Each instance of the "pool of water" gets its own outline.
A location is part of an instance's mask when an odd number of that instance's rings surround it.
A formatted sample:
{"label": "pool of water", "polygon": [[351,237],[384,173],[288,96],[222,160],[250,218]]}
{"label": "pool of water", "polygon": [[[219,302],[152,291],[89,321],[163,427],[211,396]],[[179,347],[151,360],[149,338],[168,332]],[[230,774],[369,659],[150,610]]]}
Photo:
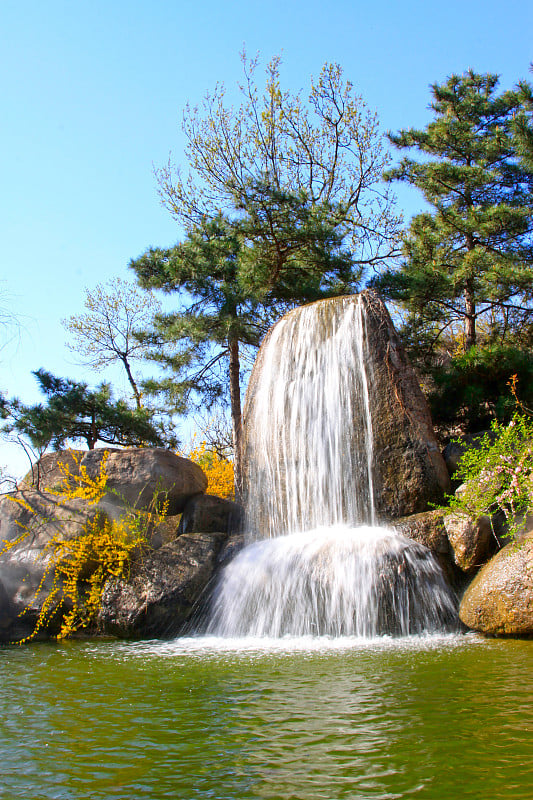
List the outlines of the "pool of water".
{"label": "pool of water", "polygon": [[71,642],[0,648],[0,797],[71,800],[214,799],[323,800],[377,798],[528,800],[533,796],[533,641],[490,640],[470,635],[364,641],[353,639],[246,640],[182,639],[171,642]]}

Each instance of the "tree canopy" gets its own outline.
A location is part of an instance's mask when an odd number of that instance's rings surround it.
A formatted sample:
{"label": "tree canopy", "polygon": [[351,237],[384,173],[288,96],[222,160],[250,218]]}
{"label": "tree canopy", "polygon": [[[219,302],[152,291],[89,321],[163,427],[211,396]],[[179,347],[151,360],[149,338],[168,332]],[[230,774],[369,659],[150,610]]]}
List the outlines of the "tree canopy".
{"label": "tree canopy", "polygon": [[57,377],[42,369],[34,372],[41,391],[46,396],[47,403],[27,406],[15,399],[9,403],[9,419],[5,431],[15,431],[28,437],[34,447],[43,450],[50,446],[54,449],[62,449],[69,441],[84,440],[89,449],[93,449],[98,441],[125,446],[139,446],[143,445],[166,446],[174,443],[152,424],[150,413],[143,409],[131,409],[123,400],[114,400],[109,385],[104,383],[94,390],[89,389],[87,384]]}
{"label": "tree canopy", "polygon": [[362,264],[378,263],[396,250],[398,226],[391,194],[381,183],[381,175],[388,162],[376,115],[368,109],[349,81],[345,81],[339,64],[325,64],[317,80],[312,80],[307,101],[282,89],[280,75],[280,56],[274,57],[267,66],[265,87],[260,89],[255,78],[259,59],[249,59],[242,53],[244,80],[240,88],[243,102],[235,108],[227,104],[224,84],[217,84],[200,106],[185,108],[182,127],[186,142],[185,154],[190,169],[187,174],[170,163],[158,171],[159,190],[163,202],[177,220],[189,229],[221,213],[232,220],[255,211],[255,219],[264,240],[283,243],[293,211],[289,204],[279,203],[280,195],[288,195],[328,215],[328,221],[347,242],[355,260]]}
{"label": "tree canopy", "polygon": [[155,394],[162,393],[172,406],[182,413],[193,405],[208,409],[229,391],[235,452],[236,484],[240,482],[240,441],[241,419],[240,380],[240,349],[241,345],[256,347],[272,320],[266,307],[241,283],[239,269],[243,241],[234,227],[221,215],[190,231],[184,242],[169,249],[151,249],[130,264],[143,287],[159,288],[168,293],[186,293],[186,305],[171,313],[156,315],[151,328],[144,333],[143,341],[151,346],[150,357],[171,373],[169,378],[147,382],[147,389]]}
{"label": "tree canopy", "polygon": [[[152,248],[130,263],[142,286],[177,293],[178,309],[173,313],[156,315],[154,326],[142,340],[152,346],[152,357],[170,369],[172,378],[148,384],[152,391],[165,391],[180,410],[185,411],[194,397],[207,406],[229,394],[233,426],[237,491],[240,478],[241,401],[240,397],[241,347],[257,347],[263,334],[276,317],[294,305],[358,290],[364,268],[378,263],[395,252],[398,225],[389,191],[381,183],[381,172],[388,162],[376,118],[354,92],[338,65],[326,63],[316,83],[312,81],[308,101],[281,89],[278,56],[267,67],[265,88],[261,91],[254,80],[258,61],[243,58],[245,81],[240,88],[244,99],[239,107],[227,106],[224,85],[218,85],[199,108],[186,107],[183,123],[189,172],[186,177],[170,164],[157,172],[162,201],[186,231],[184,239],[173,248]],[[213,371],[223,365],[227,372],[225,377]]]}
{"label": "tree canopy", "polygon": [[493,337],[505,337],[511,332],[525,331],[533,320],[531,268],[533,264],[533,174],[524,167],[517,148],[515,119],[526,120],[527,102],[531,102],[531,87],[524,83],[518,89],[497,94],[498,75],[478,74],[470,70],[462,75],[452,75],[444,84],[432,86],[434,120],[423,130],[407,129],[389,138],[400,149],[414,149],[422,158],[403,158],[398,166],[385,174],[387,179],[407,182],[421,190],[432,210],[414,216],[404,241],[404,257],[399,269],[389,271],[373,282],[388,297],[402,302],[408,310],[408,324],[413,340],[434,344],[445,331],[458,324],[463,328],[465,351],[474,346],[478,340],[479,322],[483,318]]}
{"label": "tree canopy", "polygon": [[154,314],[162,307],[151,291],[140,292],[138,288],[124,280],[117,278],[104,285],[99,284],[92,290],[86,289],[85,306],[85,313],[71,316],[62,323],[72,337],[67,346],[81,357],[81,362],[94,369],[100,369],[117,362],[124,367],[138,409],[142,407],[141,389],[133,371],[133,362],[143,358],[146,354],[145,345],[135,336],[135,332],[144,329],[151,321]]}

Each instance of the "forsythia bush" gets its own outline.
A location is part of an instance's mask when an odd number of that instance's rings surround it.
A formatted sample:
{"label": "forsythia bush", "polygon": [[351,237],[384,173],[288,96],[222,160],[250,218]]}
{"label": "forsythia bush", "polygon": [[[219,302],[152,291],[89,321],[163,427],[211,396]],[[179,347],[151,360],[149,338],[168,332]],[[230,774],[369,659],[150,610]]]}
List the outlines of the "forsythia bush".
{"label": "forsythia bush", "polygon": [[[147,545],[147,529],[167,513],[168,501],[159,502],[156,492],[152,511],[141,515],[133,509],[127,510],[119,520],[109,520],[99,514],[87,522],[75,538],[64,540],[60,532],[47,543],[42,555],[51,557],[35,596],[41,592],[47,579],[52,575],[52,586],[43,603],[34,632],[18,643],[29,641],[50,622],[59,605],[63,614],[58,639],[65,638],[95,622],[100,608],[103,590],[108,578],[127,578],[133,553],[140,553]],[[58,491],[52,492],[59,497],[58,504],[64,505],[74,498],[82,498],[95,505],[107,492],[106,452],[100,464],[99,474],[94,478],[89,477],[86,470],[78,464],[77,456],[72,455],[78,466],[78,474],[73,475],[68,466],[64,464],[58,465],[64,477],[64,486]],[[29,529],[24,531],[12,546],[31,533]]]}
{"label": "forsythia bush", "polygon": [[207,448],[206,442],[202,442],[197,446],[192,448],[188,453],[187,457],[199,465],[207,476],[208,480],[208,485],[207,492],[224,498],[233,500],[235,496],[234,483],[234,468],[232,462],[219,456],[215,451]]}

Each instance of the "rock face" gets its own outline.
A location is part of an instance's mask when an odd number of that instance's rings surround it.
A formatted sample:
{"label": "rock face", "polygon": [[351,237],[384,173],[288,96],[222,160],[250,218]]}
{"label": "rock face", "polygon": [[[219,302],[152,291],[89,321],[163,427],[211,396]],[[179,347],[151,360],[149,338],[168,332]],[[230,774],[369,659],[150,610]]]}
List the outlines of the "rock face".
{"label": "rock face", "polygon": [[[4,589],[0,593],[0,641],[23,638],[33,631],[44,601],[52,589],[53,579],[52,571],[48,569],[51,557],[50,544],[53,539],[69,540],[76,537],[86,523],[98,514],[106,515],[104,510],[81,499],[73,499],[62,505],[58,505],[57,498],[52,495],[30,490],[10,494],[0,499],[0,539],[4,551],[0,556],[0,581]],[[52,625],[50,633],[54,633],[54,619],[52,614]],[[7,541],[11,546],[5,548]]]}
{"label": "rock face", "polygon": [[393,527],[401,534],[427,547],[433,554],[439,563],[448,581],[453,588],[458,590],[464,587],[465,578],[455,561],[453,551],[449,541],[444,523],[444,513],[440,510],[435,510],[403,517],[394,521]]}
{"label": "rock face", "polygon": [[440,501],[450,486],[448,472],[437,443],[428,406],[415,374],[408,361],[387,309],[375,293],[367,291],[362,293],[362,300],[366,311],[365,320],[366,337],[365,348],[365,364],[368,375],[373,436],[376,504],[379,515],[389,519],[424,511],[430,502]]}
{"label": "rock face", "polygon": [[[65,500],[52,493],[64,487],[64,474],[58,465],[67,463],[71,475],[76,476],[83,467],[91,479],[99,476],[104,450],[84,451],[65,451],[44,456],[25,479],[23,490],[0,498],[0,641],[18,640],[27,636],[33,631],[44,602],[52,588],[54,576],[50,566],[52,552],[50,545],[53,539],[69,540],[79,535],[88,521],[98,515],[104,519],[116,519],[124,513],[124,505],[133,506],[141,516],[150,508],[154,494],[161,493],[168,498],[170,516],[147,534],[153,541],[153,549],[161,554],[152,556],[151,586],[154,593],[156,565],[162,566],[161,593],[168,583],[165,556],[175,543],[179,521],[175,515],[194,497],[205,490],[208,481],[197,465],[160,448],[109,450],[106,466],[108,492],[96,506],[81,498]],[[185,539],[175,553],[182,553],[184,561],[179,571],[185,587],[182,591],[183,604],[191,593],[191,588],[206,570],[214,555],[184,549]],[[53,612],[43,636],[57,633],[60,614]],[[184,571],[190,569],[192,562],[203,565],[200,576],[184,578]],[[225,529],[222,539],[228,537]]]}
{"label": "rock face", "polygon": [[[382,522],[427,510],[429,502],[439,502],[450,487],[448,472],[435,438],[428,406],[384,305],[375,293],[366,290],[362,295],[329,299],[291,311],[271,329],[260,349],[248,386],[244,416],[244,453],[250,468],[247,478],[248,511],[260,535],[266,530],[273,534],[348,521],[356,523],[370,521],[369,496],[373,494],[377,516]],[[372,480],[367,476],[371,465]]]}
{"label": "rock face", "polygon": [[200,495],[189,500],[184,509],[178,530],[178,535],[201,532],[225,532],[229,534],[239,532],[243,526],[244,509],[238,504],[229,500],[211,495]]}
{"label": "rock face", "polygon": [[476,521],[465,515],[459,514],[449,514],[444,516],[444,524],[448,538],[454,553],[455,563],[465,572],[471,572],[482,565],[497,547],[497,541],[492,531],[490,518],[486,516],[481,516]]}
{"label": "rock face", "polygon": [[185,534],[177,539],[146,555],[133,566],[131,576],[128,581],[109,581],[105,589],[98,624],[102,632],[127,638],[136,637],[168,637],[178,634],[191,615],[213,575],[222,545],[227,537],[225,533],[197,533],[189,535]]}
{"label": "rock face", "polygon": [[530,532],[522,541],[510,543],[494,556],[478,573],[466,591],[460,606],[460,618],[468,627],[486,634],[503,635],[533,636],[533,532]]}
{"label": "rock face", "polygon": [[194,495],[204,493],[207,487],[207,479],[200,467],[191,461],[162,448],[130,448],[120,449],[99,448],[91,451],[62,451],[45,455],[24,480],[24,487],[32,483],[43,491],[60,488],[63,484],[64,476],[57,463],[67,464],[72,475],[78,476],[81,468],[86,470],[89,477],[94,478],[99,475],[103,456],[107,451],[106,472],[108,477],[109,499],[118,504],[127,504],[139,509],[147,509],[152,501],[155,491],[164,494],[169,500],[169,515],[181,513],[187,501]]}

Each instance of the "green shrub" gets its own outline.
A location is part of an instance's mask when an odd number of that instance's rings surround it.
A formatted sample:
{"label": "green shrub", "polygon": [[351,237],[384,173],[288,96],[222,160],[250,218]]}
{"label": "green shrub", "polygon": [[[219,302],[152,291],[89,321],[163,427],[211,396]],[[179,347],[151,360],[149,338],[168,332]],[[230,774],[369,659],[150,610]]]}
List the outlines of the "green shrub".
{"label": "green shrub", "polygon": [[520,399],[527,406],[533,406],[533,353],[509,345],[494,344],[474,347],[466,352],[454,356],[446,367],[433,371],[434,387],[428,398],[434,421],[437,426],[451,422],[467,431],[486,430],[494,419],[507,423],[512,418],[516,407],[516,401],[509,393],[509,383],[512,376],[516,376],[520,389]]}
{"label": "green shrub", "polygon": [[524,530],[526,514],[533,512],[533,417],[523,413],[515,413],[508,425],[494,420],[491,426],[491,434],[486,434],[474,448],[468,449],[461,457],[455,476],[464,481],[466,485],[461,493],[450,499],[449,507],[454,513],[466,514],[473,518],[502,511],[507,521],[507,536],[515,536]]}

